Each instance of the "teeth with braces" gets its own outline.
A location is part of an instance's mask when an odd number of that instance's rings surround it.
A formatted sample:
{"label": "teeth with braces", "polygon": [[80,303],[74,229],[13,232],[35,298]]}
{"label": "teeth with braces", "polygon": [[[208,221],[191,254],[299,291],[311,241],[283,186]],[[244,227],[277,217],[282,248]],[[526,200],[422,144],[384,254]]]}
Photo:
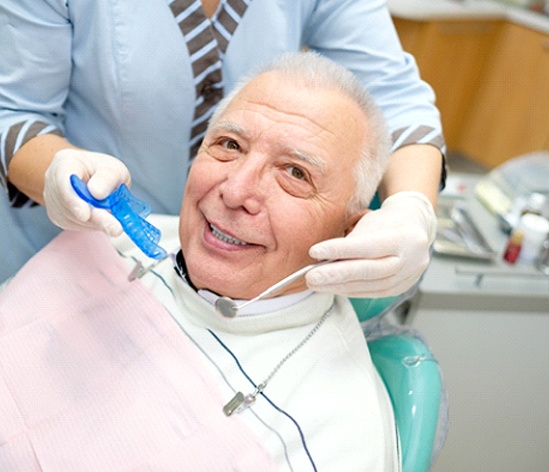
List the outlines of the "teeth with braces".
{"label": "teeth with braces", "polygon": [[247,245],[249,244],[245,242],[232,237],[222,232],[216,227],[210,223],[210,227],[214,236],[219,239],[226,242],[238,245]]}

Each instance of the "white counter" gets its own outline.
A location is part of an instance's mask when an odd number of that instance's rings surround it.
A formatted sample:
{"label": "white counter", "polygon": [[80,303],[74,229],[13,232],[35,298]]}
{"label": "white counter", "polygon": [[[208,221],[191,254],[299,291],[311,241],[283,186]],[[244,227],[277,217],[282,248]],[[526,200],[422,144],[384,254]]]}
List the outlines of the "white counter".
{"label": "white counter", "polygon": [[492,0],[388,0],[389,10],[394,17],[418,21],[439,20],[475,20],[505,20],[545,33],[549,33],[549,16],[547,16],[508,5]]}

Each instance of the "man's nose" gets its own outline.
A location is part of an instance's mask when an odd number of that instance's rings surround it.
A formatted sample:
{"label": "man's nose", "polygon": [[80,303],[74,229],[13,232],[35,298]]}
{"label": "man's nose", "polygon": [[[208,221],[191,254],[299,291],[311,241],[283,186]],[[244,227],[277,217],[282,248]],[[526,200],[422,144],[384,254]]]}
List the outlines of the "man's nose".
{"label": "man's nose", "polygon": [[225,204],[230,208],[234,209],[241,208],[245,209],[248,213],[255,214],[261,210],[264,192],[263,178],[264,174],[264,166],[259,159],[254,159],[251,155],[232,163],[225,180],[220,186],[221,196]]}

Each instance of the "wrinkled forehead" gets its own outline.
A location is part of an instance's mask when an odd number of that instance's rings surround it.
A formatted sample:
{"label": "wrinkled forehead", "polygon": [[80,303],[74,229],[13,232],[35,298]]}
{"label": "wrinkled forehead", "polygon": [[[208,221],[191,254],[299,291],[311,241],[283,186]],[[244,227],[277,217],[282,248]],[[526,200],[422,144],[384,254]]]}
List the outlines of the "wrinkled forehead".
{"label": "wrinkled forehead", "polygon": [[271,71],[260,75],[244,86],[234,98],[228,108],[233,110],[252,104],[263,105],[284,114],[302,116],[311,120],[320,115],[336,111],[344,106],[347,98],[333,89],[314,87],[307,83],[302,78],[286,75],[279,71]]}
{"label": "wrinkled forehead", "polygon": [[350,157],[359,156],[367,131],[367,120],[362,110],[350,97],[334,88],[320,87],[313,87],[302,79],[287,76],[277,71],[272,71],[261,75],[243,87],[219,117],[225,124],[232,122],[235,127],[240,127],[243,131],[257,123],[251,123],[259,116],[266,119],[260,124],[265,127],[274,124],[288,124],[307,131],[319,144],[324,140],[325,144],[340,146],[344,142],[347,151],[356,150],[350,153]]}

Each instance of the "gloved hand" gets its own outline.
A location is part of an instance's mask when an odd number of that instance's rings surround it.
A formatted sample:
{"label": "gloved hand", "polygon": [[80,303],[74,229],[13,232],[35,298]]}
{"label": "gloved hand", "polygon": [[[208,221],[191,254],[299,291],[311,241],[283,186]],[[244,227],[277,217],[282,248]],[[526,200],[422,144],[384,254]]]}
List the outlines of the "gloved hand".
{"label": "gloved hand", "polygon": [[337,261],[311,270],[306,276],[307,285],[315,291],[332,292],[352,297],[375,298],[402,294],[417,282],[428,265],[430,257],[430,246],[436,237],[436,216],[430,201],[419,192],[399,192],[387,198],[379,210],[369,212],[362,217],[354,228],[346,237],[327,240],[312,246],[309,252],[310,256],[317,259],[332,259]]}
{"label": "gloved hand", "polygon": [[65,149],[56,153],[45,174],[44,200],[49,219],[55,224],[63,229],[76,230],[100,230],[111,236],[119,236],[123,231],[120,223],[106,210],[94,208],[80,198],[73,189],[70,182],[70,175],[75,174],[87,183],[89,191],[96,199],[103,199],[116,190],[121,183],[130,184],[131,179],[128,169],[122,162],[110,155],[74,149]]}

